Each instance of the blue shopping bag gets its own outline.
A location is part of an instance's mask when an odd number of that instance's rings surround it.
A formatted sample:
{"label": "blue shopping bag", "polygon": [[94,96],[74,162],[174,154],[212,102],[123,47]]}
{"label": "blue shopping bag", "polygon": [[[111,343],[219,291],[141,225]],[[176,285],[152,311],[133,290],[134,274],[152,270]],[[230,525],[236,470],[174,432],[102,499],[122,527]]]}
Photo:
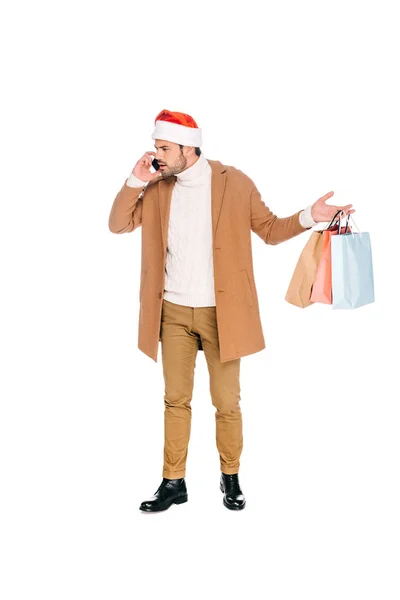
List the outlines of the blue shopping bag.
{"label": "blue shopping bag", "polygon": [[339,223],[339,231],[337,235],[331,237],[331,259],[332,281],[332,309],[354,309],[375,301],[371,242],[369,232],[347,232],[348,220],[351,215],[347,215],[345,233],[340,234],[340,219]]}

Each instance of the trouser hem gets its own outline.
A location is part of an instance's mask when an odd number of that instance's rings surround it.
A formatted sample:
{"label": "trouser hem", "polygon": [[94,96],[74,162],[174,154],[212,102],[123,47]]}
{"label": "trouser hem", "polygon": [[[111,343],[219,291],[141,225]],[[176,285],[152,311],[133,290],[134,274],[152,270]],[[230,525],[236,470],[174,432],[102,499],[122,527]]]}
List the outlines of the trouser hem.
{"label": "trouser hem", "polygon": [[235,474],[239,472],[239,467],[226,467],[221,465],[221,472],[225,474]]}
{"label": "trouser hem", "polygon": [[185,477],[186,473],[186,470],[174,471],[170,471],[163,469],[162,474],[163,477],[170,479],[177,479]]}

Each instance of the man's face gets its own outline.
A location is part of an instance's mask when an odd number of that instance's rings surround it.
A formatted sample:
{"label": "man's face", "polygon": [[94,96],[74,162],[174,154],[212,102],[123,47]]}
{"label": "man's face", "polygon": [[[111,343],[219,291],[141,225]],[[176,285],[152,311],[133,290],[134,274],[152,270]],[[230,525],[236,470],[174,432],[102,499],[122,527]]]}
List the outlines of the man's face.
{"label": "man's face", "polygon": [[184,148],[180,148],[179,144],[163,140],[156,139],[154,144],[156,151],[156,158],[160,165],[159,171],[164,179],[172,175],[182,172],[187,166],[188,161],[183,152]]}

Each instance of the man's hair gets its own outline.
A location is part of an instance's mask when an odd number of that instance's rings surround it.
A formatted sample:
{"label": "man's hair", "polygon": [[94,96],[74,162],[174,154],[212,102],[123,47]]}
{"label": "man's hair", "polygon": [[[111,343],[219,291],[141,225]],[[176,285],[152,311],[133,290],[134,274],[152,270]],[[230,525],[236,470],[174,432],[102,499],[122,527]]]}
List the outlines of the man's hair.
{"label": "man's hair", "polygon": [[[201,149],[199,147],[195,147],[195,154],[198,156],[200,156],[201,152]],[[181,151],[183,147],[183,146],[184,145],[179,144]]]}

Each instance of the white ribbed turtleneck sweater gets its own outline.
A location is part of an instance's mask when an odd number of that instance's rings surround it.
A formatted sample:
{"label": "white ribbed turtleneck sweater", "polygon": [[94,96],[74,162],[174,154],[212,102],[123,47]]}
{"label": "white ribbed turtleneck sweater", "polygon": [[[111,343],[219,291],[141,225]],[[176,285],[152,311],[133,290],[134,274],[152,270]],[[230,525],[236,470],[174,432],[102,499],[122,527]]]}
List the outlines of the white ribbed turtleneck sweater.
{"label": "white ribbed turtleneck sweater", "polygon": [[[176,175],[176,181],[172,192],[168,233],[165,280],[164,299],[177,304],[193,307],[215,306],[214,279],[212,243],[211,180],[212,168],[202,152],[195,163],[188,168]],[[300,215],[300,222],[305,227],[310,227],[316,224],[312,219],[309,206]],[[147,184],[131,174],[127,181],[127,185],[133,187],[141,187]]]}

